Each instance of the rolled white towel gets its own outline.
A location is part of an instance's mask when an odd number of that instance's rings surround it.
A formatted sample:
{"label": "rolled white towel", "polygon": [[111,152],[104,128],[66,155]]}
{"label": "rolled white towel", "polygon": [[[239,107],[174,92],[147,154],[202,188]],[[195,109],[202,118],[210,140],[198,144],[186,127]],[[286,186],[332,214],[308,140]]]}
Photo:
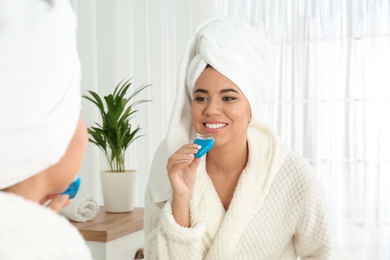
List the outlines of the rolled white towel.
{"label": "rolled white towel", "polygon": [[85,222],[93,219],[98,213],[100,209],[100,208],[98,204],[95,199],[91,196],[87,196],[83,198],[76,198],[73,200],[71,204],[60,210],[60,214],[75,222]]}

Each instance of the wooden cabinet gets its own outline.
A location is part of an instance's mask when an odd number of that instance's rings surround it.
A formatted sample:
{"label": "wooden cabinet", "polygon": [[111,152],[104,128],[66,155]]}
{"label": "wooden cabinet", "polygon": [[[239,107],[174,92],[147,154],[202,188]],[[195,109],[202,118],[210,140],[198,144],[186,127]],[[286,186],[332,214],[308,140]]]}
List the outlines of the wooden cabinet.
{"label": "wooden cabinet", "polygon": [[73,225],[77,227],[83,236],[91,250],[93,258],[96,260],[109,260],[134,259],[135,254],[138,249],[143,247],[144,240],[143,223],[143,216],[144,212],[143,208],[135,208],[131,213],[107,213],[102,206],[99,213],[93,220],[82,223],[72,222]]}

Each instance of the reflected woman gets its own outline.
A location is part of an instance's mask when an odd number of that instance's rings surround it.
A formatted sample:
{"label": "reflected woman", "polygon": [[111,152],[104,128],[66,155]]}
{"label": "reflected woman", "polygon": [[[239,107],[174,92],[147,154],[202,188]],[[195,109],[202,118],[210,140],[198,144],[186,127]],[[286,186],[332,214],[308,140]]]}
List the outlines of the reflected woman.
{"label": "reflected woman", "polygon": [[[261,122],[260,113],[269,79],[269,44],[255,29],[238,20],[224,18],[210,20],[200,25],[189,41],[180,67],[176,98],[167,136],[160,145],[155,155],[146,192],[145,225],[145,259],[298,259],[342,259],[341,253],[334,233],[323,193],[312,167],[299,155],[294,152],[271,130]],[[213,148],[202,158],[193,157],[200,147],[192,143],[197,134],[213,134],[215,141]]]}

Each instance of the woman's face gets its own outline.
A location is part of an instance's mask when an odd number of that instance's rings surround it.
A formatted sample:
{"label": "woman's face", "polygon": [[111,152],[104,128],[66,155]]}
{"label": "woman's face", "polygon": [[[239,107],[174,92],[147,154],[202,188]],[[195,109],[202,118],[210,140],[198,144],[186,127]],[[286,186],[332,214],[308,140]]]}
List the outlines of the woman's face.
{"label": "woman's face", "polygon": [[251,119],[251,111],[249,103],[244,95],[236,85],[226,77],[211,67],[207,67],[196,81],[193,94],[193,99],[191,105],[191,114],[193,127],[197,133],[204,134],[215,134],[215,146],[217,146],[241,140],[246,140],[247,127]]}
{"label": "woman's face", "polygon": [[80,116],[76,130],[70,143],[65,154],[57,164],[53,165],[47,169],[46,175],[50,185],[50,189],[49,194],[53,194],[58,193],[64,191],[73,180],[77,174],[79,170],[82,163],[83,157],[88,140],[88,135],[83,121]]}

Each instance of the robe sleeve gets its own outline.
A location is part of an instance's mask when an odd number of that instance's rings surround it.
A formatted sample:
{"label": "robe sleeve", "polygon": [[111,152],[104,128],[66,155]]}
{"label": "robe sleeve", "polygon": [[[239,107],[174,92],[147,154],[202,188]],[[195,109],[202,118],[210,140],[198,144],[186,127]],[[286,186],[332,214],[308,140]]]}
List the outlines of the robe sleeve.
{"label": "robe sleeve", "polygon": [[344,259],[341,253],[333,227],[326,200],[321,186],[312,168],[309,165],[307,169],[309,172],[306,179],[301,211],[301,215],[294,238],[295,248],[301,260],[318,259]]}
{"label": "robe sleeve", "polygon": [[151,198],[149,186],[146,191],[145,202],[144,231],[145,231],[145,259],[181,259],[202,259],[202,252],[201,248],[202,242],[202,238],[205,232],[205,225],[200,216],[198,209],[190,205],[190,221],[191,225],[189,228],[180,226],[176,223],[172,214],[172,209],[171,202],[169,201],[154,203]]}

